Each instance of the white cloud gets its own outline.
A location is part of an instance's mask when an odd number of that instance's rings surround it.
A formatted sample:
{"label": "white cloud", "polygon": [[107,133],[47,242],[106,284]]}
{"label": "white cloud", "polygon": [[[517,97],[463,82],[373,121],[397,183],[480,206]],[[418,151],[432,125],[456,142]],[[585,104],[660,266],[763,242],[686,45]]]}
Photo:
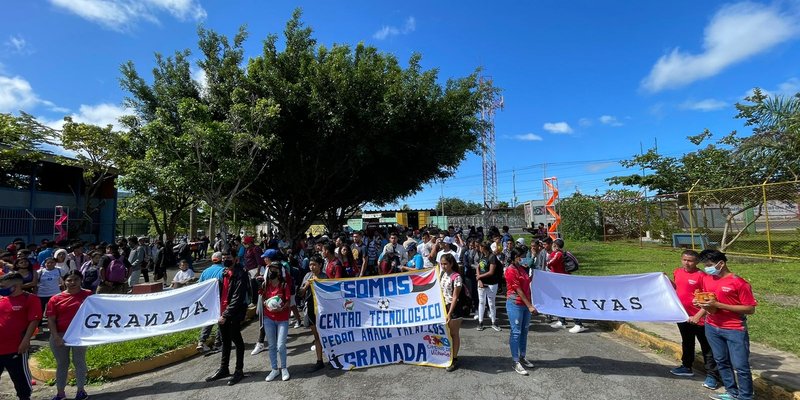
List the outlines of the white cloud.
{"label": "white cloud", "polygon": [[416,21],[414,17],[410,15],[406,20],[402,27],[398,27],[386,25],[384,26],[373,34],[373,38],[380,40],[383,40],[389,37],[394,36],[401,35],[405,35],[415,31],[416,27]]}
{"label": "white cloud", "polygon": [[23,78],[18,76],[11,77],[5,76],[0,76],[0,112],[10,113],[32,108],[41,102],[38,98],[29,82]]}
{"label": "white cloud", "polygon": [[581,127],[588,127],[592,125],[593,123],[591,119],[587,118],[581,118],[578,122]]}
{"label": "white cloud", "polygon": [[592,173],[596,173],[613,166],[617,165],[617,163],[611,162],[604,162],[602,163],[595,163],[587,165],[586,168],[587,171]]}
{"label": "white cloud", "polygon": [[[763,94],[769,96],[793,96],[799,92],[800,92],[800,79],[793,77],[785,81],[778,84],[775,88],[769,89],[764,88],[760,88]],[[742,97],[742,98],[753,95],[753,89],[749,89]]]}
{"label": "white cloud", "polygon": [[720,100],[714,99],[705,99],[700,101],[688,100],[680,105],[680,108],[690,110],[701,111],[706,112],[718,110],[726,107],[729,105],[725,102]]}
{"label": "white cloud", "polygon": [[50,0],[51,4],[73,13],[87,20],[98,23],[107,28],[118,31],[126,31],[141,20],[159,24],[158,13],[165,12],[182,21],[191,20],[197,21],[202,20],[208,15],[197,0]]}
{"label": "white cloud", "polygon": [[615,116],[606,115],[602,115],[598,120],[601,124],[606,125],[617,127],[619,126],[623,126],[623,123],[618,120]]}
{"label": "white cloud", "polygon": [[684,86],[696,81],[716,75],[729,66],[754,56],[796,36],[800,32],[797,15],[783,12],[776,7],[746,2],[723,6],[713,17],[704,30],[703,53],[693,54],[676,48],[658,60],[648,75],[641,83],[643,89],[653,92]]}
{"label": "white cloud", "polygon": [[79,113],[70,115],[74,122],[84,123],[102,126],[113,125],[117,129],[121,128],[118,120],[121,116],[132,113],[132,111],[116,105],[108,103],[102,103],[97,105],[81,105],[79,108]]}
{"label": "white cloud", "polygon": [[560,134],[568,134],[573,132],[573,130],[568,123],[564,122],[560,122],[550,123],[548,122],[543,125],[543,129],[551,133]]}
{"label": "white cloud", "polygon": [[27,41],[20,35],[11,35],[4,43],[5,47],[9,49],[11,53],[22,54],[29,54],[33,52],[28,45]]}
{"label": "white cloud", "polygon": [[191,77],[194,82],[198,84],[200,89],[201,93],[206,91],[208,86],[207,75],[204,69],[200,68],[196,68],[192,67],[191,70]]}
{"label": "white cloud", "polygon": [[532,133],[526,133],[528,134],[515,135],[510,138],[523,141],[541,141],[544,139],[540,136]]}

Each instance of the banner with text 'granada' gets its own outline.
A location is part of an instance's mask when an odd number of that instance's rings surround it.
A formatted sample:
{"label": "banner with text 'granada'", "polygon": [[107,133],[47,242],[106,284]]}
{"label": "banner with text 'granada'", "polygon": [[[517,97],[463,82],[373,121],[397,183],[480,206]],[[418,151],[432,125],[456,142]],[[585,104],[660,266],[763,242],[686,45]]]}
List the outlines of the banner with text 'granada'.
{"label": "banner with text 'granada'", "polygon": [[578,276],[534,270],[532,285],[533,304],[539,313],[586,320],[658,322],[683,322],[688,320],[688,316],[669,280],[663,273],[656,273],[607,276]]}
{"label": "banner with text 'granada'", "polygon": [[219,282],[214,279],[174,290],[147,294],[115,295],[98,294],[87,297],[72,321],[64,337],[65,343],[70,346],[85,346],[124,341],[176,332],[217,323],[220,313]]}
{"label": "banner with text 'granada'", "polygon": [[437,269],[426,269],[418,271],[371,277],[313,281],[312,289],[315,301],[316,323],[324,352],[335,368],[350,369],[397,363],[443,367],[451,363],[450,338],[445,326],[446,312]]}

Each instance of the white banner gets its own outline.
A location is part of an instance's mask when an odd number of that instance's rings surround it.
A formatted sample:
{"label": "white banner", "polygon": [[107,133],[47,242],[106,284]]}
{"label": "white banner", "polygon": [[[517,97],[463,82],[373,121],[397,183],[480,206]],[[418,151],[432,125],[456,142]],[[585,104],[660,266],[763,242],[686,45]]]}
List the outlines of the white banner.
{"label": "white banner", "polygon": [[148,294],[124,295],[115,295],[97,294],[88,297],[81,306],[64,336],[65,343],[70,346],[85,346],[124,341],[176,332],[217,323],[220,314],[219,282],[214,279],[196,284],[173,290]]}
{"label": "white banner", "polygon": [[540,313],[564,317],[588,320],[657,322],[684,322],[689,318],[668,278],[663,273],[654,273],[610,276],[578,276],[534,270],[532,285],[532,294],[534,306]]}
{"label": "white banner", "polygon": [[411,272],[373,277],[330,280],[316,280],[312,287],[316,308],[316,323],[325,354],[334,366],[341,369],[351,369],[378,365],[398,363],[445,367],[451,363],[450,341],[449,334],[444,325],[446,314],[437,268]]}

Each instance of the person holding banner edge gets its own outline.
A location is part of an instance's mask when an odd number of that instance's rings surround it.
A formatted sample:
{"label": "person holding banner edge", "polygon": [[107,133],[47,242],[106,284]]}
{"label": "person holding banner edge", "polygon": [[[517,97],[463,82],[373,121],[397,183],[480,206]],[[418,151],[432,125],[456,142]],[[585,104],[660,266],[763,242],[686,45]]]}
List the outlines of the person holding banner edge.
{"label": "person holding banner edge", "polygon": [[324,368],[322,346],[318,331],[316,327],[316,310],[312,291],[310,287],[312,283],[311,279],[328,279],[322,269],[323,260],[319,255],[315,255],[310,258],[309,263],[310,271],[306,274],[298,291],[299,294],[305,298],[306,306],[306,315],[309,325],[314,336],[314,350],[316,354],[316,364],[311,368],[309,372],[315,372]]}
{"label": "person holding banner edge", "polygon": [[699,254],[693,250],[685,250],[681,256],[681,266],[673,271],[673,285],[682,305],[690,317],[688,321],[677,323],[682,341],[682,364],[670,370],[671,375],[690,377],[694,375],[692,368],[695,356],[695,339],[699,342],[703,356],[707,376],[703,384],[706,388],[714,390],[719,387],[721,380],[713,357],[712,350],[705,335],[704,322],[706,311],[697,307],[693,303],[695,291],[701,291],[703,280],[706,274],[697,268]]}
{"label": "person holding banner edge", "polygon": [[30,340],[41,319],[41,308],[38,296],[22,291],[23,277],[17,272],[12,272],[0,277],[0,332],[3,332],[4,338],[0,342],[0,375],[5,369],[12,381],[18,398],[23,400],[30,399],[32,390],[30,373],[28,367],[28,350],[30,346]]}
{"label": "person holding banner edge", "polygon": [[462,321],[463,313],[458,303],[460,293],[463,288],[463,282],[459,272],[459,267],[453,254],[443,254],[438,265],[442,268],[441,288],[445,299],[445,306],[448,311],[445,322],[449,329],[452,339],[451,354],[452,352],[452,362],[446,369],[447,372],[451,372],[458,368],[458,354],[460,347],[460,329]]}
{"label": "person holding banner edge", "polygon": [[77,389],[76,400],[85,400],[89,397],[84,388],[87,376],[86,352],[87,348],[83,346],[66,346],[63,337],[81,305],[93,293],[89,290],[82,288],[83,274],[78,270],[71,270],[64,278],[66,290],[52,297],[47,304],[46,314],[48,318],[48,325],[50,332],[50,348],[57,362],[56,377],[57,395],[51,400],[63,400],[67,398],[65,392],[70,362],[70,352],[72,356],[72,362],[75,368],[75,376]]}
{"label": "person holding banner edge", "polygon": [[205,379],[208,382],[224,378],[230,376],[229,367],[231,348],[233,342],[236,347],[236,369],[227,384],[233,386],[244,378],[243,368],[244,358],[244,342],[240,330],[240,326],[245,317],[248,305],[247,298],[250,288],[249,275],[242,265],[228,258],[224,262],[225,269],[222,282],[222,290],[220,298],[222,314],[219,318],[218,327],[222,340],[222,349],[219,369],[213,374]]}
{"label": "person holding banner edge", "polygon": [[511,249],[509,266],[505,269],[505,275],[507,290],[507,301],[506,306],[511,328],[509,343],[513,364],[514,371],[522,375],[528,375],[526,368],[533,368],[534,364],[526,359],[527,339],[530,323],[531,315],[537,312],[532,304],[531,289],[531,278],[522,263],[522,253],[516,249]]}

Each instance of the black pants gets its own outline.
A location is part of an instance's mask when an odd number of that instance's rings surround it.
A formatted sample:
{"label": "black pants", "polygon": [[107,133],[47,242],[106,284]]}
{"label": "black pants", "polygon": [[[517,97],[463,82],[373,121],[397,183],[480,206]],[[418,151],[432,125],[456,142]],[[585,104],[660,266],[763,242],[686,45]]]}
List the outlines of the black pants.
{"label": "black pants", "polygon": [[712,376],[720,383],[721,379],[717,370],[717,366],[713,356],[711,348],[706,338],[704,326],[692,324],[687,322],[677,323],[682,339],[682,365],[691,369],[695,358],[695,337],[700,344],[701,350],[704,360],[704,364],[707,375]]}
{"label": "black pants", "polygon": [[149,273],[149,264],[145,264],[144,266],[143,264],[141,271],[141,275],[143,276],[145,284],[150,282]]}
{"label": "black pants", "polygon": [[28,352],[22,355],[15,353],[3,355],[0,355],[0,375],[6,369],[14,385],[18,398],[23,400],[30,399],[32,391],[30,373],[28,367]]}
{"label": "black pants", "polygon": [[262,284],[263,283],[254,278],[251,278],[250,281],[250,304],[254,304],[257,302],[258,298],[258,292]]}
{"label": "black pants", "polygon": [[221,361],[220,368],[224,370],[229,368],[230,355],[231,351],[231,343],[236,344],[236,371],[240,371],[243,370],[244,353],[244,344],[241,332],[241,319],[227,319],[224,324],[218,325],[219,331],[221,335],[222,341]]}

